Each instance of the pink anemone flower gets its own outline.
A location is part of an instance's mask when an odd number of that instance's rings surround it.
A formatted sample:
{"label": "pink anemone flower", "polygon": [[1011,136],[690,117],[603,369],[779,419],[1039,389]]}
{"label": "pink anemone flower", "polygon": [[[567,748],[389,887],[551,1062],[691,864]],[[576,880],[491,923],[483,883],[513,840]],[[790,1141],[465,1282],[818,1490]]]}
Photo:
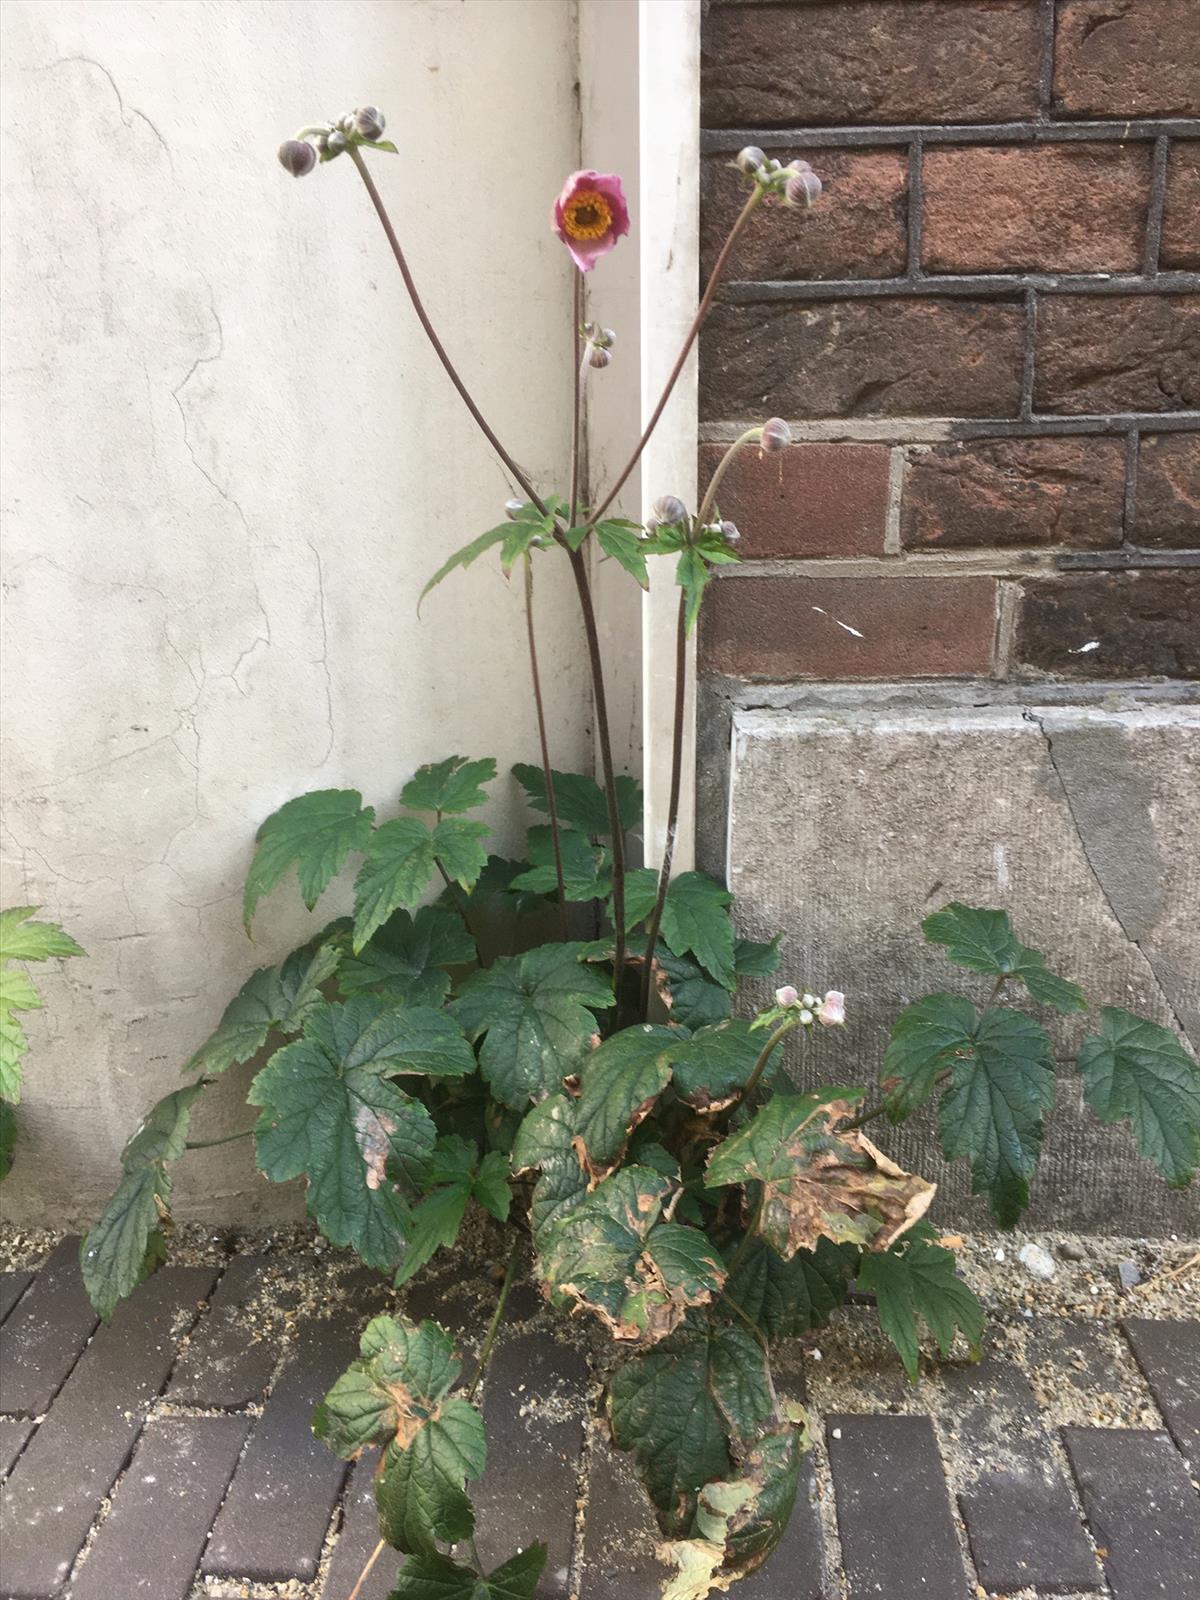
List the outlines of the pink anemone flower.
{"label": "pink anemone flower", "polygon": [[615,246],[618,239],[629,233],[629,214],[619,176],[586,169],[574,173],[568,178],[554,205],[552,225],[580,270],[586,273]]}

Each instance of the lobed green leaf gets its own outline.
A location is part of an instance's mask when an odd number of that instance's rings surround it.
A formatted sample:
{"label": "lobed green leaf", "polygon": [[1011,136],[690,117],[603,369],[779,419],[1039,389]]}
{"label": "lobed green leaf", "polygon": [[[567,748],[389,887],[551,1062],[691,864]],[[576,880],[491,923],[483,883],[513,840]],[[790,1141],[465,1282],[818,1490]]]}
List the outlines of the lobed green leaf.
{"label": "lobed green leaf", "polygon": [[971,970],[1000,977],[1011,977],[1022,981],[1035,999],[1064,1013],[1087,1010],[1087,1004],[1080,987],[1049,971],[1040,952],[1020,944],[1013,933],[1007,912],[970,907],[960,902],[953,902],[923,920],[922,929],[929,942],[946,946],[949,959]]}
{"label": "lobed green leaf", "polygon": [[735,986],[734,936],[728,910],[732,900],[731,893],[704,872],[691,871],[672,879],[664,906],[661,928],[662,936],[671,952],[678,956],[692,954],[708,974],[727,990],[732,991]]}
{"label": "lobed green leaf", "polygon": [[1106,1007],[1101,1010],[1101,1033],[1084,1039],[1077,1064],[1084,1081],[1085,1098],[1098,1119],[1106,1126],[1128,1120],[1140,1154],[1154,1163],[1171,1188],[1187,1186],[1200,1163],[1200,1068],[1170,1030],[1120,1008]]}
{"label": "lobed green leaf", "polygon": [[495,779],[497,770],[496,761],[491,757],[474,760],[456,754],[440,762],[421,766],[401,791],[401,803],[412,810],[449,814],[463,813],[486,803],[487,797],[482,785]]}
{"label": "lobed green leaf", "polygon": [[363,807],[361,794],[355,790],[325,790],[312,792],[289,801],[264,821],[257,833],[258,846],[247,877],[244,898],[244,923],[249,932],[258,901],[295,865],[304,904],[311,910],[320,894],[354,851],[366,849],[374,816],[372,807]]}
{"label": "lobed green leaf", "polygon": [[932,1230],[924,1225],[888,1252],[864,1255],[859,1264],[858,1287],[875,1295],[880,1326],[898,1350],[911,1382],[917,1380],[919,1348],[917,1317],[924,1319],[944,1358],[950,1354],[956,1330],[961,1330],[976,1358],[980,1354],[984,1323],[984,1312],[972,1290],[957,1276],[954,1253],[932,1242]]}
{"label": "lobed green leaf", "polygon": [[29,960],[40,961],[63,957],[83,956],[87,953],[56,923],[30,920],[40,908],[36,906],[20,906],[0,911],[0,963],[16,960]]}

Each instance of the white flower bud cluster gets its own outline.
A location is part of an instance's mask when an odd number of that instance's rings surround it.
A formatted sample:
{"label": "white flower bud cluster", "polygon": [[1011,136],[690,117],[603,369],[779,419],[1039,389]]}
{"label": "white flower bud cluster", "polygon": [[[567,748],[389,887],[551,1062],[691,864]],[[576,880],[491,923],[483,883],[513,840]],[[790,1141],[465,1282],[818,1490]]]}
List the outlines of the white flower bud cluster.
{"label": "white flower bud cluster", "polygon": [[811,1026],[815,1021],[827,1027],[843,1025],[845,1021],[845,995],[840,991],[827,991],[823,999],[808,991],[801,992],[791,985],[784,985],[776,991],[775,999],[777,1008],[798,1012],[798,1019],[802,1026]]}
{"label": "white flower bud cluster", "polygon": [[602,369],[608,366],[612,359],[612,347],[616,339],[615,331],[594,322],[585,322],[581,330],[585,339],[585,358],[589,366],[596,369]]}
{"label": "white flower bud cluster", "polygon": [[295,177],[305,176],[319,162],[333,160],[351,145],[370,144],[382,139],[385,126],[384,114],[377,108],[369,106],[356,109],[333,122],[306,126],[292,139],[284,142],[278,149],[278,158],[282,166]]}

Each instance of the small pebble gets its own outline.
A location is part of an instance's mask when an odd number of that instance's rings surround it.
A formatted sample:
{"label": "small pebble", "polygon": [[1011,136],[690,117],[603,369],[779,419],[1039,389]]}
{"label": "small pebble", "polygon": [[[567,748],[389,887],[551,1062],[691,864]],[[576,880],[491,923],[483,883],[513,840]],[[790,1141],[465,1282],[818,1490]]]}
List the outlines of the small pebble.
{"label": "small pebble", "polygon": [[1142,1282],[1142,1274],[1135,1262],[1127,1260],[1118,1264],[1118,1277],[1122,1291],[1127,1293]]}
{"label": "small pebble", "polygon": [[1006,1252],[1002,1247],[998,1247],[994,1252],[994,1259],[998,1262],[1003,1262],[1006,1258]]}
{"label": "small pebble", "polygon": [[1065,1260],[1076,1262],[1086,1259],[1086,1251],[1081,1244],[1073,1240],[1063,1240],[1058,1247],[1058,1254]]}
{"label": "small pebble", "polygon": [[1043,1280],[1051,1280],[1056,1276],[1057,1268],[1053,1258],[1042,1246],[1035,1243],[1030,1243],[1023,1246],[1018,1253],[1018,1261],[1034,1276]]}

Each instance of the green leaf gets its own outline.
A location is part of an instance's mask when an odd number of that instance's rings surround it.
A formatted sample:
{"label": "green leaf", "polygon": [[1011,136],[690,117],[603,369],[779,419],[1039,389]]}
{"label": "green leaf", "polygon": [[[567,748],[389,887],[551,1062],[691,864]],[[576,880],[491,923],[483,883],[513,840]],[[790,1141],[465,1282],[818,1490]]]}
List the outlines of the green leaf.
{"label": "green leaf", "polygon": [[729,1440],[751,1442],[774,1411],[774,1402],[763,1352],[754,1336],[741,1325],[689,1323],[672,1336],[617,1368],[609,1386],[608,1409],[615,1444],[632,1453],[657,1511],[660,1525],[669,1536],[689,1531],[696,1509],[698,1492],[707,1482],[727,1476],[732,1468]]}
{"label": "green leaf", "polygon": [[574,1103],[563,1092],[550,1095],[526,1114],[516,1134],[511,1154],[511,1170],[517,1174],[537,1169],[541,1172],[531,1200],[530,1222],[535,1244],[538,1248],[550,1232],[588,1193],[588,1181],[574,1150]]}
{"label": "green leaf", "polygon": [[[569,902],[584,902],[599,898],[608,892],[612,876],[605,867],[606,853],[593,846],[585,835],[573,829],[560,829],[560,844],[565,895]],[[530,829],[527,838],[527,850],[532,866],[513,878],[512,887],[545,894],[557,892],[557,867],[554,854],[552,829],[538,826]]]}
{"label": "green leaf", "polygon": [[482,1476],[486,1460],[486,1444],[482,1417],[467,1401],[453,1397],[442,1400],[438,1414],[421,1427],[408,1449],[394,1443],[387,1445],[374,1483],[382,1535],[393,1546],[407,1552],[433,1552],[435,1539],[453,1544],[472,1536],[475,1515],[464,1487],[466,1481]]}
{"label": "green leaf", "polygon": [[15,1112],[11,1104],[0,1099],[0,1182],[4,1179],[12,1169],[14,1159],[17,1134],[17,1121]]}
{"label": "green leaf", "polygon": [[783,1258],[792,1258],[798,1249],[815,1250],[821,1237],[874,1249],[886,1248],[925,1212],[936,1187],[896,1166],[859,1131],[839,1128],[862,1098],[861,1091],[830,1089],[807,1095],[776,1095],[745,1125],[711,1152],[704,1182],[710,1188],[751,1181],[763,1183],[760,1231]]}
{"label": "green leaf", "polygon": [[372,141],[363,139],[356,142],[363,147],[377,150],[386,153],[398,153],[397,147],[392,141],[388,140]]}
{"label": "green leaf", "polygon": [[725,988],[708,977],[699,963],[689,956],[675,956],[661,942],[654,956],[655,968],[660,968],[665,979],[665,999],[672,1021],[684,1027],[696,1029],[717,1023],[729,1017],[731,1009],[730,994]]}
{"label": "green leaf", "polygon": [[413,908],[421,900],[436,869],[434,833],[417,817],[401,817],[381,825],[371,836],[364,861],[355,881],[353,953],[359,954],[375,932],[399,908]]}
{"label": "green leaf", "polygon": [[448,876],[464,890],[471,889],[486,865],[489,856],[483,842],[488,837],[490,830],[488,824],[453,816],[442,819],[433,832],[434,855]]}
{"label": "green leaf", "polygon": [[248,1060],[265,1044],[273,1028],[287,1034],[299,1031],[308,1015],[322,1002],[321,986],[338,971],[342,947],[335,941],[310,944],[290,954],[279,968],[258,969],[227,1006],[215,1031],[185,1064],[184,1071],[217,1076],[230,1066]]}
{"label": "green leaf", "polygon": [[62,957],[82,956],[87,953],[56,923],[29,920],[40,907],[34,906],[23,906],[0,911],[0,963],[15,960],[31,960],[38,961]]}
{"label": "green leaf", "polygon": [[450,814],[463,813],[486,803],[487,796],[481,785],[494,780],[497,770],[495,759],[490,757],[472,761],[456,754],[438,763],[421,766],[401,791],[401,803],[412,810]]}
{"label": "green leaf", "polygon": [[1187,1186],[1200,1163],[1200,1068],[1169,1030],[1120,1008],[1106,1007],[1101,1010],[1101,1033],[1084,1039],[1077,1059],[1087,1103],[1105,1126],[1128,1120],[1141,1155],[1153,1162],[1171,1187]]}
{"label": "green leaf", "polygon": [[413,1210],[403,1259],[394,1279],[394,1287],[399,1288],[425,1266],[438,1249],[454,1245],[471,1193],[470,1179],[435,1191],[422,1200]]}
{"label": "green leaf", "polygon": [[710,578],[709,568],[700,553],[689,545],[681,551],[676,570],[676,584],[683,589],[686,597],[686,631],[689,635],[693,630],[700,611],[704,593]]}
{"label": "green leaf", "polygon": [[641,526],[621,519],[597,523],[593,530],[605,554],[615,560],[645,589],[650,588]]}
{"label": "green leaf", "polygon": [[19,1103],[21,1084],[20,1060],[28,1047],[23,1029],[13,1013],[19,1010],[41,1009],[42,1001],[23,969],[2,966],[0,970],[0,1100],[12,1104]]}
{"label": "green leaf", "polygon": [[499,959],[491,968],[470,975],[451,1010],[470,1038],[483,1041],[479,1066],[496,1099],[514,1109],[522,1110],[530,1098],[560,1088],[564,1078],[580,1071],[596,1027],[593,1011],[606,1009],[612,1005],[612,991],[607,981],[580,962],[581,945],[570,943],[542,946],[517,957]]}
{"label": "green leaf", "polygon": [[507,1221],[512,1199],[512,1193],[508,1181],[509,1158],[502,1150],[494,1150],[484,1156],[472,1185],[472,1194],[489,1213],[500,1221]]}
{"label": "green leaf", "polygon": [[954,1253],[933,1243],[927,1230],[922,1227],[889,1252],[864,1254],[859,1265],[858,1287],[875,1295],[880,1326],[897,1349],[910,1379],[915,1382],[918,1374],[918,1316],[925,1320],[944,1358],[950,1354],[956,1329],[961,1330],[975,1356],[980,1355],[984,1321],[982,1308],[970,1288],[956,1276]]}
{"label": "green leaf", "polygon": [[402,1317],[384,1316],[371,1319],[360,1338],[360,1355],[338,1379],[315,1413],[312,1431],[343,1459],[355,1458],[367,1445],[399,1443],[406,1449],[456,1383],[461,1367],[450,1336],[437,1323],[427,1320],[418,1325]]}
{"label": "green leaf", "polygon": [[445,1015],[416,1008],[389,1010],[375,997],[359,996],[340,1005],[323,1005],[307,1019],[303,1039],[278,1051],[250,1085],[249,1102],[263,1108],[256,1130],[257,1160],[267,1177],[280,1182],[304,1175],[308,1180],[308,1208],[332,1243],[353,1246],[367,1264],[387,1270],[395,1266],[402,1247],[407,1214],[405,1199],[419,1188],[429,1168],[436,1138],[435,1126],[424,1107],[389,1080],[395,1071],[424,1071],[454,1065],[456,1047],[443,1029]]}
{"label": "green leaf", "polygon": [[[604,789],[592,779],[579,774],[559,772],[552,770],[556,809],[560,824],[577,829],[590,836],[607,837],[610,831],[607,801]],[[636,829],[641,823],[642,799],[640,787],[633,778],[622,775],[615,779],[618,815],[625,832]],[[540,766],[517,764],[512,769],[534,808],[547,814],[549,810],[544,772]]]}
{"label": "green leaf", "polygon": [[1087,1002],[1078,986],[1050,972],[1040,952],[1020,944],[1013,933],[1007,912],[970,907],[953,901],[940,911],[928,916],[921,925],[925,936],[932,943],[946,946],[949,959],[971,970],[995,976],[1015,977],[1023,982],[1035,999],[1064,1013],[1087,1010]]}
{"label": "green leaf", "polygon": [[734,961],[737,978],[770,976],[777,970],[780,960],[780,944],[783,934],[777,934],[769,942],[758,942],[740,938],[735,942]]}
{"label": "green leaf", "polygon": [[488,1575],[481,1578],[473,1568],[465,1567],[440,1554],[422,1554],[411,1556],[406,1562],[391,1593],[390,1600],[534,1600],[537,1583],[546,1562],[547,1546],[534,1543]]}
{"label": "green leaf", "polygon": [[948,1070],[961,1052],[968,1051],[976,1023],[976,1007],[964,997],[944,992],[930,995],[905,1008],[895,1022],[882,1067],[888,1086],[886,1098],[889,1120],[898,1124],[927,1099],[935,1088],[939,1074]]}
{"label": "green leaf", "polygon": [[1046,1114],[1054,1107],[1055,1085],[1050,1042],[1044,1030],[1030,1018],[1002,1007],[983,1012],[970,1035],[964,1036],[951,1064],[950,1084],[939,1106],[938,1127],[944,1151],[952,1159],[963,1155],[971,1160],[974,1193],[987,1193],[994,1216],[1002,1227],[1013,1227],[1028,1202],[1029,1182],[1039,1158]]}
{"label": "green leaf", "polygon": [[765,1241],[757,1238],[748,1246],[726,1286],[727,1294],[771,1340],[799,1336],[824,1325],[832,1314],[846,1300],[861,1253],[853,1247],[820,1239],[815,1250],[798,1250],[790,1260],[785,1260]]}
{"label": "green leaf", "polygon": [[367,848],[374,816],[372,807],[363,807],[360,792],[353,790],[327,790],[311,792],[287,802],[260,826],[257,836],[258,846],[247,877],[244,899],[244,922],[249,932],[258,901],[271,890],[289,868],[296,866],[304,904],[310,909],[352,852]]}
{"label": "green leaf", "polygon": [[715,880],[699,870],[682,874],[671,881],[664,907],[661,927],[662,937],[674,955],[692,954],[704,969],[725,989],[731,990],[735,987],[734,937],[728,909],[733,896]]}
{"label": "green leaf", "polygon": [[590,1169],[597,1173],[612,1163],[622,1151],[632,1131],[650,1111],[671,1077],[670,1048],[678,1043],[678,1029],[644,1024],[622,1030],[600,1045],[584,1064],[581,1089],[575,1111],[575,1130],[583,1145]]}
{"label": "green leaf", "polygon": [[167,1167],[184,1153],[192,1104],[207,1085],[198,1083],[171,1092],[153,1107],[122,1151],[122,1181],[99,1219],[81,1243],[80,1258],[84,1285],[92,1305],[106,1323],[110,1320],[116,1307],[166,1256],[163,1224],[169,1213],[171,1178]]}
{"label": "green leaf", "polygon": [[475,946],[461,919],[445,906],[424,906],[413,915],[402,909],[393,913],[356,956],[344,956],[339,971],[339,984],[346,994],[374,992],[392,1004],[439,1005],[449,991],[450,981],[446,966],[463,965],[475,961]]}
{"label": "green leaf", "polygon": [[[766,1043],[761,1034],[753,1031],[748,1021],[736,1019],[700,1028],[690,1038],[678,1042],[671,1048],[670,1057],[674,1070],[674,1088],[679,1097],[695,1109],[706,1111],[718,1110],[729,1104],[734,1093],[746,1084]],[[770,1073],[782,1059],[782,1043],[776,1050],[764,1071]]]}
{"label": "green leaf", "polygon": [[465,569],[490,548],[506,539],[512,526],[509,521],[488,530],[461,548],[446,560],[424,587],[418,601],[418,614],[422,603],[429,592],[443,581],[451,572],[460,567]]}
{"label": "green leaf", "polygon": [[[657,899],[659,872],[650,868],[639,868],[627,872],[625,879],[625,921],[627,932],[650,917]],[[614,920],[611,899],[608,908],[610,921]]]}

